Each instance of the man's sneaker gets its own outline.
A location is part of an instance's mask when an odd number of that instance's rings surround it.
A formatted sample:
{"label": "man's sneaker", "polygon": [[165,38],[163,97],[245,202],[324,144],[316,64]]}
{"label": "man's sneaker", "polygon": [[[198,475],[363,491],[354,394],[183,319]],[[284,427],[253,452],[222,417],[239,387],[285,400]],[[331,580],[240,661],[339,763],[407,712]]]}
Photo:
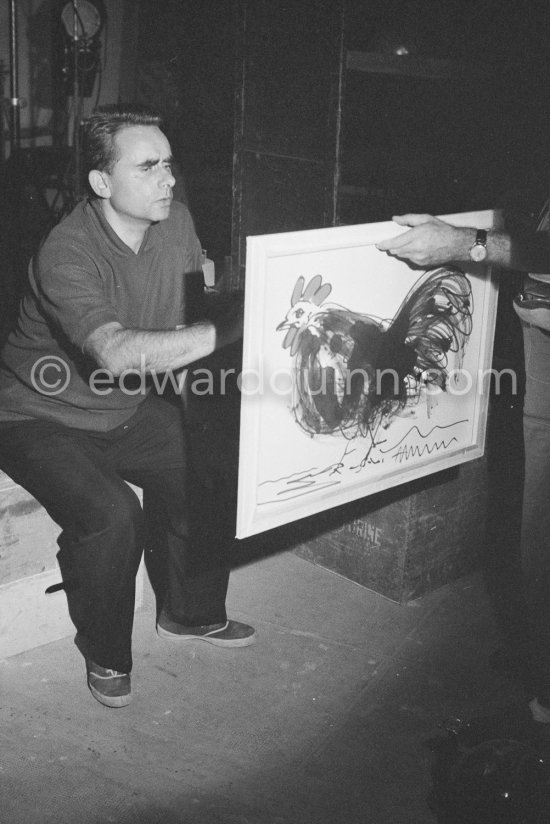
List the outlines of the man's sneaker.
{"label": "man's sneaker", "polygon": [[255,629],[251,626],[237,621],[229,620],[216,624],[192,627],[187,627],[170,620],[165,614],[161,614],[157,624],[157,632],[160,637],[175,641],[202,640],[214,645],[222,647],[243,647],[254,643],[256,635]]}
{"label": "man's sneaker", "polygon": [[127,706],[131,700],[131,679],[129,673],[124,673],[108,668],[104,668],[90,660],[86,658],[87,680],[88,686],[95,699],[104,705],[113,708],[117,708]]}

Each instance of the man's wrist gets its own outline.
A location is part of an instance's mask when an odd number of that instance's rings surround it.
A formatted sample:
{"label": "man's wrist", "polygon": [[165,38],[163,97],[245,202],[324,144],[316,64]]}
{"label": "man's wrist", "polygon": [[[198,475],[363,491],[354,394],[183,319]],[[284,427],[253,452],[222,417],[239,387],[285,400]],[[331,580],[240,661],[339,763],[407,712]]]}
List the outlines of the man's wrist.
{"label": "man's wrist", "polygon": [[468,252],[470,262],[478,263],[482,263],[486,261],[488,256],[487,240],[488,236],[487,230],[478,228],[473,230],[474,232],[474,237]]}

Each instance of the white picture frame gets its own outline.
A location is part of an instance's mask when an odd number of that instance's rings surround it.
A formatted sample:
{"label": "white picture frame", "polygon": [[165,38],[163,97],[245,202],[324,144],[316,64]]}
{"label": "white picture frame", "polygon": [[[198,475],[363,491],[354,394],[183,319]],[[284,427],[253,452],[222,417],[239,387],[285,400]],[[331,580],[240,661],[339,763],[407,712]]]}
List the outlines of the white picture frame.
{"label": "white picture frame", "polygon": [[[386,222],[247,237],[245,303],[236,538],[242,539],[482,456],[484,451],[498,289],[490,268],[481,264],[458,265],[422,271],[376,249],[375,243],[406,230],[392,222]],[[495,225],[496,213],[487,210],[442,216],[449,224],[489,229]],[[367,388],[379,384],[374,395]]]}

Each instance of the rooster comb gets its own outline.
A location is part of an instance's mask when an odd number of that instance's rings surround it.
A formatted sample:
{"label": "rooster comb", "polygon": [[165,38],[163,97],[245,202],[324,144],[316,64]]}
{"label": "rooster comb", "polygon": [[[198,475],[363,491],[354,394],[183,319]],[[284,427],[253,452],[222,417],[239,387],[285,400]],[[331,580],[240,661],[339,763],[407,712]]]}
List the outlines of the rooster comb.
{"label": "rooster comb", "polygon": [[294,306],[299,300],[308,301],[318,306],[326,299],[332,290],[332,286],[328,283],[322,284],[322,275],[315,275],[309,282],[304,290],[305,278],[302,276],[299,277],[294,288],[291,299],[291,305]]}

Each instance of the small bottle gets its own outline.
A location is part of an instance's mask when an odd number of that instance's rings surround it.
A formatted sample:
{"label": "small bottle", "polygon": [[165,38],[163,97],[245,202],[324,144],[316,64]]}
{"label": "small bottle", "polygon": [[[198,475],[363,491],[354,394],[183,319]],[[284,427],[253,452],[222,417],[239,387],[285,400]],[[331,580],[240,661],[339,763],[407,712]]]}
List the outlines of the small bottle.
{"label": "small bottle", "polygon": [[215,287],[215,265],[213,261],[207,257],[207,250],[202,249],[202,268],[204,276],[205,287],[208,289],[211,289]]}

